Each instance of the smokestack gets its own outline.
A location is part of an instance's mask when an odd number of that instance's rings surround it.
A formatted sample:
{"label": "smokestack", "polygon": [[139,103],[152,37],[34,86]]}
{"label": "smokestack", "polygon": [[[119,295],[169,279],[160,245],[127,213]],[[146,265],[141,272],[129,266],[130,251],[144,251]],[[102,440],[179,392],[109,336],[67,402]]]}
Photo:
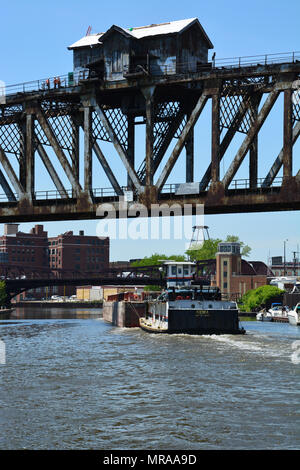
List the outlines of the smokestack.
{"label": "smokestack", "polygon": [[17,234],[18,230],[19,224],[15,224],[11,223],[12,224],[4,224],[4,235],[7,236],[15,236]]}

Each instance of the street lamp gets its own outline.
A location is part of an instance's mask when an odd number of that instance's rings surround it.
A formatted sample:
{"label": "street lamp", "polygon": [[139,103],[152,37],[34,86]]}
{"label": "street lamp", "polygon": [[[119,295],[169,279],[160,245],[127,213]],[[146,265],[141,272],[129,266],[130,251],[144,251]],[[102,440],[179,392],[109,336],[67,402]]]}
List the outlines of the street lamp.
{"label": "street lamp", "polygon": [[285,240],[284,241],[284,277],[286,274],[286,242],[289,240],[287,239]]}

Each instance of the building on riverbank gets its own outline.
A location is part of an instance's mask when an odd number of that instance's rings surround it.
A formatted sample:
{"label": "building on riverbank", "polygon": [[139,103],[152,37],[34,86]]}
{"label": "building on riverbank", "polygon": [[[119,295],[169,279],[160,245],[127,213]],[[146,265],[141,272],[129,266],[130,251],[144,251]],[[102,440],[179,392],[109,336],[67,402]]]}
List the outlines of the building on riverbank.
{"label": "building on riverbank", "polygon": [[76,289],[76,294],[77,300],[93,301],[98,300],[108,300],[109,297],[112,296],[124,293],[130,293],[139,295],[144,291],[144,286],[140,286],[136,287],[132,285],[125,285],[121,286],[113,285],[106,285],[104,286],[78,286]]}
{"label": "building on riverbank", "polygon": [[211,278],[211,285],[215,287],[219,287],[222,293],[223,294],[231,298],[238,298],[245,294],[249,290],[268,284],[268,277],[271,273],[267,265],[261,261],[247,261],[241,257],[240,248],[240,243],[236,242],[223,242],[218,244],[218,251],[216,255],[216,266],[215,273]]}
{"label": "building on riverbank", "polygon": [[[55,237],[48,237],[48,233],[44,229],[43,225],[35,225],[28,234],[18,230],[19,224],[4,224],[4,235],[0,237],[0,267],[3,277],[50,277],[54,275],[67,278],[75,275],[83,277],[105,272],[109,269],[109,238],[87,235],[81,230],[78,235],[68,231]],[[69,285],[38,288],[23,293],[18,300],[26,298],[48,298],[55,294],[65,296],[73,295],[76,291],[76,287]]]}

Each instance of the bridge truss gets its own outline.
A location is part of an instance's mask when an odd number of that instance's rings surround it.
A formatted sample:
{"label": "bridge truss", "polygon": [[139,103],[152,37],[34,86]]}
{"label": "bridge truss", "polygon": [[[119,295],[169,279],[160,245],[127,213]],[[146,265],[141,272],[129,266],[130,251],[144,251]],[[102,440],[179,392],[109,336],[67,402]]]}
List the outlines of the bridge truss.
{"label": "bridge truss", "polygon": [[[300,169],[293,173],[293,147],[300,135],[299,62],[292,61],[287,63],[215,68],[191,75],[147,76],[110,83],[94,78],[83,80],[74,86],[48,90],[44,88],[7,95],[5,103],[0,105],[0,184],[4,193],[0,199],[0,218],[1,222],[95,218],[100,203],[110,203],[115,209],[116,218],[120,215],[119,203],[131,189],[133,201],[129,204],[143,203],[151,216],[152,204],[178,204],[181,208],[185,204],[204,204],[205,214],[300,209]],[[268,171],[261,177],[258,173],[258,162],[265,157],[258,144],[259,133],[281,94],[284,102],[282,117],[283,141]],[[209,100],[211,104],[211,133],[210,162],[205,172],[195,180],[194,162],[201,157],[195,150],[194,128]],[[127,174],[127,187],[122,186],[120,179],[109,163],[101,147],[103,142],[111,142]],[[37,191],[36,158],[41,160],[56,190]],[[180,155],[185,148],[185,184],[168,184],[168,180]],[[137,164],[135,138],[136,125],[145,124],[145,157],[141,164]],[[111,187],[93,187],[93,153],[99,161]],[[220,177],[220,165],[236,134],[243,135],[243,140],[236,153],[229,156],[230,163],[223,177]],[[249,157],[249,177],[241,181],[234,179],[247,154]],[[167,151],[176,139],[169,156]],[[79,140],[83,134],[82,146]]]}

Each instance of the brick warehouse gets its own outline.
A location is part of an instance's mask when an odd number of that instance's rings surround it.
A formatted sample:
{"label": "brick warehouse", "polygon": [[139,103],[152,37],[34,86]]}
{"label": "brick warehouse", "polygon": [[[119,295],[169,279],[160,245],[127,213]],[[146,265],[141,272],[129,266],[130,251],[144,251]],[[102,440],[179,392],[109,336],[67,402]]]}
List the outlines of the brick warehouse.
{"label": "brick warehouse", "polygon": [[[14,267],[19,270],[19,274],[29,276],[42,274],[44,275],[55,271],[66,277],[71,273],[78,272],[83,276],[108,270],[109,266],[109,238],[85,235],[82,229],[77,236],[71,231],[66,232],[55,237],[48,237],[48,233],[44,229],[43,225],[36,225],[28,233],[18,232],[18,224],[5,224],[4,229],[4,235],[0,237],[0,252],[2,256],[2,267],[4,263],[10,269]],[[56,294],[69,296],[75,293],[76,288],[71,286],[65,286],[55,287],[51,288],[41,288],[23,294],[22,297],[30,296],[38,299]]]}

